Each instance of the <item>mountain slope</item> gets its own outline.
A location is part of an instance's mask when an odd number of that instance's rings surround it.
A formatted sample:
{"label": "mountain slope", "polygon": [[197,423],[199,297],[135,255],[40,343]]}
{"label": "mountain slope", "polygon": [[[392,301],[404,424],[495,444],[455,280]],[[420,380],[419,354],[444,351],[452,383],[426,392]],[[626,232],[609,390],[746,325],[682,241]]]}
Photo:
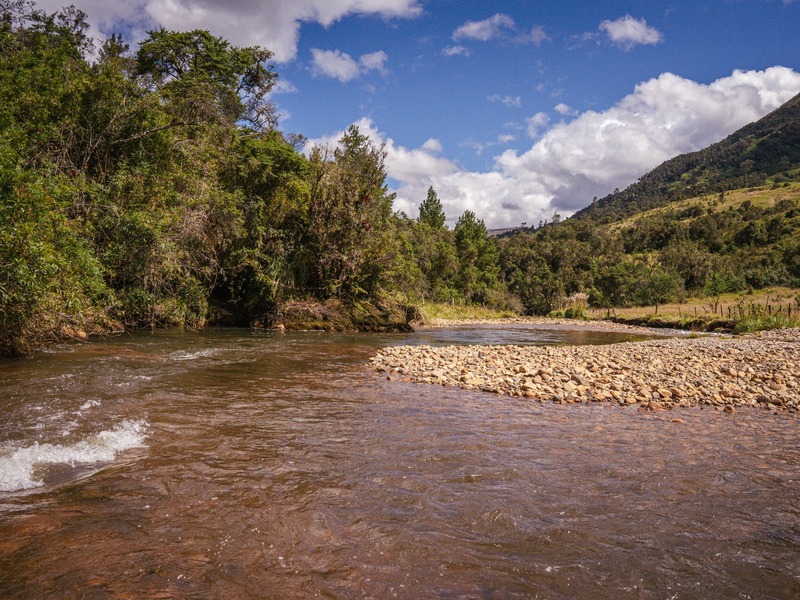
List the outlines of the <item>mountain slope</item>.
{"label": "mountain slope", "polygon": [[623,191],[609,195],[576,213],[573,218],[608,222],[627,217],[642,211],[663,206],[674,201],[710,193],[715,193],[763,184],[769,179],[776,182],[800,179],[800,93],[782,106],[761,119],[742,128],[721,141],[703,150],[680,155],[663,163]]}

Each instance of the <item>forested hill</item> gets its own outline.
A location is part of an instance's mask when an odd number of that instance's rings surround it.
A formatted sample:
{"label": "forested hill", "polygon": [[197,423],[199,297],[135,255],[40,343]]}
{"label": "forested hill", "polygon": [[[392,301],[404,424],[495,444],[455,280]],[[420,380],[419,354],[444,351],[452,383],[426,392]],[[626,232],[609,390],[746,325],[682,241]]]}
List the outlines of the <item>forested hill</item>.
{"label": "forested hill", "polygon": [[500,242],[501,270],[510,290],[520,298],[527,312],[541,314],[569,305],[569,298],[587,297],[590,307],[618,307],[661,303],[690,296],[718,296],[722,293],[740,293],[777,286],[798,287],[800,283],[800,94],[775,111],[704,150],[678,156],[659,166],[626,189],[603,198],[570,218],[505,236]]}
{"label": "forested hill", "polygon": [[778,183],[800,179],[800,93],[784,105],[761,119],[742,128],[721,141],[702,150],[680,155],[663,163],[623,191],[610,194],[575,214],[573,218],[609,222],[617,220],[679,200],[708,194],[761,185],[767,182]]}

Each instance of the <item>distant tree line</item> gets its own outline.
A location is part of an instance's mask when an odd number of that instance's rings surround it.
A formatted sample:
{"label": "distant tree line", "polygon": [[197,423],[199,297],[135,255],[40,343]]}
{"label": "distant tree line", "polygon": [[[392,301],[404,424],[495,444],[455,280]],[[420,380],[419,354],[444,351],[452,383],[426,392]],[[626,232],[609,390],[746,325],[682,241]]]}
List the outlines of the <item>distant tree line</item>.
{"label": "distant tree line", "polygon": [[[653,306],[691,296],[718,296],[723,293],[777,286],[800,287],[800,185],[772,184],[777,202],[756,204],[748,200],[726,206],[724,194],[695,201],[682,208],[680,204],[640,214],[633,218],[608,223],[587,219],[570,219],[529,232],[520,233],[501,241],[500,250],[502,272],[510,290],[519,296],[528,312],[544,314],[556,309],[564,298],[576,293],[588,293],[590,305],[596,307]],[[791,197],[780,199],[781,189]]]}

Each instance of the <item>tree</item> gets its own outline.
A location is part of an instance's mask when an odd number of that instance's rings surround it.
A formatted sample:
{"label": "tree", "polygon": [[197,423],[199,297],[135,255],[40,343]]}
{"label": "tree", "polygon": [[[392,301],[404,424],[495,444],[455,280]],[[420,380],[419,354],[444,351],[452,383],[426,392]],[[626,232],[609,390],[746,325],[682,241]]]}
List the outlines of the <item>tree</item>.
{"label": "tree", "polygon": [[444,228],[446,220],[446,216],[443,209],[442,204],[438,196],[433,187],[429,187],[426,198],[419,207],[419,217],[418,221],[428,224],[432,229],[436,230]]}
{"label": "tree", "polygon": [[224,281],[219,283],[215,292],[226,304],[239,310],[238,320],[245,323],[263,319],[279,302],[307,284],[309,267],[305,250],[308,224],[309,196],[307,180],[308,162],[278,131],[268,131],[255,135],[242,136],[231,149],[222,173],[224,185],[237,198],[226,221],[241,224],[240,236],[233,228],[225,237],[228,243],[223,252]]}
{"label": "tree", "polygon": [[0,2],[0,355],[25,354],[45,340],[57,338],[72,329],[88,329],[108,298],[103,269],[92,247],[92,231],[78,207],[93,191],[91,183],[81,171],[80,154],[85,145],[83,102],[91,91],[92,72],[84,57],[92,41],[85,35],[88,27],[83,13],[71,7],[52,14],[33,9],[29,2]]}
{"label": "tree", "polygon": [[669,265],[681,278],[687,291],[702,291],[711,273],[713,265],[712,255],[700,248],[698,244],[686,239],[674,239],[658,253],[660,264]]}
{"label": "tree", "polygon": [[[386,187],[385,151],[351,126],[335,149],[316,148],[308,160],[299,151],[299,138],[287,138],[273,128],[274,112],[266,96],[276,77],[266,62],[272,54],[259,48],[237,48],[206,32],[153,31],[133,57],[121,37],[112,36],[92,55],[83,13],[68,8],[51,15],[35,10],[24,0],[0,0],[0,355],[20,354],[73,331],[114,326],[203,326],[207,319],[224,315],[227,323],[260,320],[284,301],[297,297],[334,298],[357,308],[363,303],[376,305],[399,292],[409,298],[450,294],[460,267],[454,232],[446,229],[440,203],[431,189],[431,223],[413,222],[392,213],[393,196]],[[485,226],[473,216],[461,226],[463,256],[469,255],[476,284],[468,291],[478,301],[499,290],[496,248],[486,240]]]}
{"label": "tree", "polygon": [[456,247],[459,263],[458,287],[464,297],[471,302],[477,302],[486,303],[491,301],[492,292],[497,292],[500,286],[499,273],[499,254],[496,246],[487,236],[487,230],[483,220],[478,220],[474,212],[467,210],[459,218],[454,229]]}
{"label": "tree", "polygon": [[4,16],[0,24],[0,130],[9,136],[5,143],[10,143],[19,148],[23,166],[55,166],[59,171],[74,173],[80,169],[80,162],[75,159],[82,137],[81,112],[76,105],[85,97],[89,83],[90,70],[82,54],[87,44],[85,15],[79,11],[64,9],[51,15],[29,8],[26,3],[14,3],[2,6]]}
{"label": "tree", "polygon": [[34,171],[13,174],[6,161],[11,156],[5,151],[0,151],[0,356],[28,354],[45,340],[56,338],[73,329],[89,330],[101,312],[95,307],[103,305],[110,294],[103,280],[103,270],[80,223],[68,219],[64,207],[76,190],[68,181],[54,173],[41,177]]}
{"label": "tree", "polygon": [[620,256],[606,257],[598,267],[594,279],[595,293],[591,299],[593,304],[605,308],[629,306],[636,298],[641,279],[638,272],[642,270],[642,264],[630,261],[623,261]]}
{"label": "tree", "polygon": [[667,302],[673,300],[679,288],[679,281],[677,276],[672,272],[659,267],[654,267],[641,283],[640,293],[641,299],[643,304],[654,305],[655,313],[658,314],[658,306]]}
{"label": "tree", "polygon": [[277,76],[267,62],[273,55],[271,51],[255,46],[242,48],[230,45],[226,40],[213,36],[207,31],[175,32],[163,29],[151,31],[136,53],[136,72],[147,89],[158,91],[171,105],[179,124],[195,124],[199,122],[217,122],[229,125],[242,121],[259,130],[275,125],[274,107],[267,97],[275,82]]}
{"label": "tree", "polygon": [[384,163],[386,154],[383,147],[377,147],[352,124],[342,137],[332,156],[329,148],[314,148],[309,159],[309,186],[310,192],[309,225],[309,249],[313,256],[316,269],[316,282],[312,287],[320,288],[322,295],[353,299],[375,295],[385,283],[391,261],[398,257],[391,253],[390,234],[387,226],[392,215],[393,194],[388,193]]}
{"label": "tree", "polygon": [[716,313],[719,307],[720,301],[722,294],[732,291],[733,287],[732,283],[724,273],[720,272],[716,272],[707,280],[705,287],[705,294],[713,299],[713,312]]}
{"label": "tree", "polygon": [[455,233],[447,228],[433,229],[425,222],[418,220],[411,225],[413,234],[412,241],[412,249],[415,259],[424,278],[424,286],[417,291],[417,295],[421,295],[423,300],[428,299],[441,302],[453,300],[459,294],[455,287],[459,269],[459,263],[455,245]]}

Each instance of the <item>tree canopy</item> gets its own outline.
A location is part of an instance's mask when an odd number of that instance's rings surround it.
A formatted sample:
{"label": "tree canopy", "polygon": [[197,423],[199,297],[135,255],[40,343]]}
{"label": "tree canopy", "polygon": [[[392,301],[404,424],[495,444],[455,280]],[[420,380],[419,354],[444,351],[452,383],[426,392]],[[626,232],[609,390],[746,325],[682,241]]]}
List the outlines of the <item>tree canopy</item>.
{"label": "tree canopy", "polygon": [[274,107],[267,97],[276,80],[277,76],[269,62],[273,55],[271,51],[256,46],[241,48],[233,46],[226,41],[203,30],[184,32],[169,31],[162,28],[150,32],[137,51],[135,72],[145,89],[156,91],[173,105],[174,116],[186,124],[208,121],[231,125],[242,122],[261,131],[276,124]]}

